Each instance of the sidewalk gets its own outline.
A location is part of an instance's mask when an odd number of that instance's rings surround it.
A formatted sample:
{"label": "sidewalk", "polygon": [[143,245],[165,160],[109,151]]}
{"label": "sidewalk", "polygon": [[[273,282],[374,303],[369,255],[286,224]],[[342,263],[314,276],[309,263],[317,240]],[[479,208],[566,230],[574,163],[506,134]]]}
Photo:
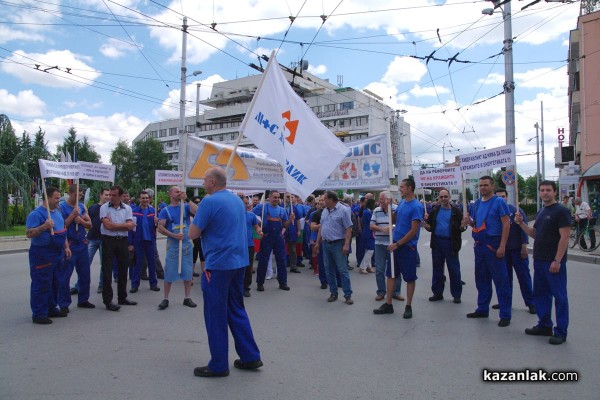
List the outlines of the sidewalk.
{"label": "sidewalk", "polygon": [[[27,252],[30,244],[30,240],[23,236],[17,236],[13,237],[0,237],[0,255]],[[582,251],[577,247],[568,250],[568,260],[573,261],[600,265],[600,247],[590,254]],[[167,238],[159,233],[158,240],[163,240]],[[533,250],[532,244],[530,244],[529,253],[532,254]]]}

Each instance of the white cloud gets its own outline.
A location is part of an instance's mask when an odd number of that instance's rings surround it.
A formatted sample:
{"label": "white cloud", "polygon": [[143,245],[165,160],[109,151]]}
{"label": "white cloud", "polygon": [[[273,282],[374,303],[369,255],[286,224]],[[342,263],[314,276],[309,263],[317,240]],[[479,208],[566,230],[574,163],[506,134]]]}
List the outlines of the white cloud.
{"label": "white cloud", "polygon": [[0,89],[0,110],[7,115],[16,115],[24,117],[35,117],[45,114],[46,104],[30,90],[20,91],[16,96],[4,89]]}
{"label": "white cloud", "polygon": [[386,72],[381,81],[391,85],[407,82],[418,82],[427,73],[427,69],[425,65],[417,59],[408,57],[395,57],[389,64]]}
{"label": "white cloud", "polygon": [[[7,59],[14,62],[3,62],[1,67],[3,71],[16,77],[25,83],[29,83],[58,88],[80,88],[92,83],[96,79],[100,76],[100,72],[88,65],[84,61],[89,62],[89,58],[84,56],[73,53],[69,50],[51,50],[46,53],[27,53],[21,50],[17,50]],[[67,68],[71,68],[71,73],[67,73]],[[34,66],[39,64],[39,70]],[[58,68],[49,69],[57,65]],[[49,72],[42,72],[47,68]]]}
{"label": "white cloud", "polygon": [[54,28],[46,24],[53,22],[60,17],[60,3],[53,4],[48,2],[43,5],[43,10],[39,9],[32,9],[28,7],[11,7],[11,3],[3,6],[3,19],[17,24],[8,24],[9,28],[4,26],[0,27],[0,45],[11,41],[34,42],[39,42],[48,41],[48,37],[44,34]]}
{"label": "white cloud", "polygon": [[415,85],[410,91],[411,94],[416,97],[435,97],[437,92],[437,95],[448,93],[451,91],[447,88],[439,85],[434,86],[423,87],[419,85]]}
{"label": "white cloud", "polygon": [[0,26],[0,44],[4,44],[13,41],[32,41],[41,42],[45,40],[45,38],[42,34],[13,29],[10,29],[4,26]]}
{"label": "white cloud", "polygon": [[[124,56],[129,52],[133,52],[137,50],[137,47],[133,44],[123,40],[119,40],[114,38],[109,38],[100,48],[100,52],[105,56],[112,59],[116,59],[120,58]],[[143,44],[136,43],[138,47],[143,48]],[[136,37],[133,37],[134,42]]]}
{"label": "white cloud", "polygon": [[322,64],[315,66],[309,64],[308,68],[308,72],[312,74],[317,76],[321,75],[321,76],[325,74],[327,72],[327,68],[326,66]]}
{"label": "white cloud", "polygon": [[[191,115],[195,110],[197,87],[197,83],[201,83],[200,92],[200,100],[207,99],[210,95],[212,91],[212,86],[217,83],[224,81],[224,79],[218,75],[215,74],[206,78],[205,80],[197,80],[191,83],[186,86],[186,101],[187,99],[186,115]],[[180,89],[169,90],[168,98],[164,100],[161,107],[153,110],[153,113],[157,118],[162,119],[179,118],[179,113]],[[200,104],[200,113],[207,108]]]}

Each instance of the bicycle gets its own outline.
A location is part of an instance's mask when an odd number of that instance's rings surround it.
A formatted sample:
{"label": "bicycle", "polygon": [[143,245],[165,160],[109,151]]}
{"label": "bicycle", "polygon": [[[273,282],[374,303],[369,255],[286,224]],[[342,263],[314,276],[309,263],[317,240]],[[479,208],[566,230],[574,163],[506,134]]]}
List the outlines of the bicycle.
{"label": "bicycle", "polygon": [[[597,249],[600,245],[600,229],[596,225],[596,218],[587,221],[585,228],[580,231],[577,235],[575,242],[575,244],[578,244],[581,250],[585,252],[591,252]],[[574,247],[574,245],[570,248]]]}

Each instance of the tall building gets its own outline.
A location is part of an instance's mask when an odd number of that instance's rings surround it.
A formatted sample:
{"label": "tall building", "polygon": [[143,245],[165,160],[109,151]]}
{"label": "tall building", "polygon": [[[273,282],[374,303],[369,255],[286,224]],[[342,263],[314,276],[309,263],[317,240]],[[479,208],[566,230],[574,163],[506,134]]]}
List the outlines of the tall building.
{"label": "tall building", "polygon": [[[343,142],[347,142],[379,135],[386,135],[389,154],[393,155],[390,164],[390,171],[402,178],[407,177],[410,173],[412,158],[410,147],[410,125],[404,121],[401,111],[395,111],[385,104],[382,98],[368,90],[362,91],[347,87],[339,87],[306,72],[299,76],[294,76],[284,68],[284,73],[296,92],[301,96],[321,121]],[[199,116],[188,116],[185,120],[185,129],[188,134],[208,140],[234,144],[238,137],[239,128],[259,83],[261,75],[255,75],[214,84],[209,99],[200,100],[200,104],[209,107]],[[179,153],[178,118],[150,123],[134,140],[134,143],[149,138],[157,138],[162,144],[170,164],[176,167],[179,161]],[[243,137],[239,146],[253,146],[252,141]]]}
{"label": "tall building", "polygon": [[584,201],[588,201],[594,212],[600,209],[600,61],[600,2],[589,0],[582,2],[581,8],[582,12],[578,19],[577,28],[570,32],[569,49],[569,64],[568,68],[569,80],[569,144],[574,147],[572,156],[566,143],[557,152],[557,163],[562,164],[560,181],[569,182],[568,177],[581,171],[581,178],[574,187],[575,195],[582,197]]}

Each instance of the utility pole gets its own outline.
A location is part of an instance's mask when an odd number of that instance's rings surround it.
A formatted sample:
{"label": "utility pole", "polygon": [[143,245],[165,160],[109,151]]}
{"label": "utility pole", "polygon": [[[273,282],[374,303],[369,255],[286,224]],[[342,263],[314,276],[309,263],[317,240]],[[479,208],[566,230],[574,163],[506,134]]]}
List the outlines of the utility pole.
{"label": "utility pole", "polygon": [[[512,34],[511,7],[511,1],[504,2],[502,11],[504,24],[504,36],[503,47],[505,66],[505,80],[504,84],[505,104],[505,115],[506,145],[515,145],[515,125],[514,102],[514,90],[515,88],[513,74],[513,54],[512,47],[513,43]],[[516,200],[516,193],[514,185],[507,185],[508,199],[508,203],[518,207]],[[516,165],[508,165],[506,170],[512,170],[516,172]]]}
{"label": "utility pole", "polygon": [[[536,181],[537,183],[536,188],[539,188],[540,182],[540,142],[539,129],[539,125],[536,121],[536,123],[534,126],[536,129],[536,140],[537,150],[536,154],[537,162],[537,168]],[[540,206],[540,199],[538,195],[536,193],[536,211],[539,212]]]}
{"label": "utility pole", "polygon": [[545,180],[545,163],[544,142],[544,131],[543,100],[541,103],[541,153],[542,165],[541,174],[542,180]]}
{"label": "utility pole", "polygon": [[180,103],[179,128],[179,137],[178,170],[183,171],[183,162],[184,164],[183,156],[184,152],[183,152],[185,132],[185,113],[186,91],[186,80],[187,74],[186,61],[187,39],[187,17],[183,17],[182,40],[182,50],[181,73]]}

